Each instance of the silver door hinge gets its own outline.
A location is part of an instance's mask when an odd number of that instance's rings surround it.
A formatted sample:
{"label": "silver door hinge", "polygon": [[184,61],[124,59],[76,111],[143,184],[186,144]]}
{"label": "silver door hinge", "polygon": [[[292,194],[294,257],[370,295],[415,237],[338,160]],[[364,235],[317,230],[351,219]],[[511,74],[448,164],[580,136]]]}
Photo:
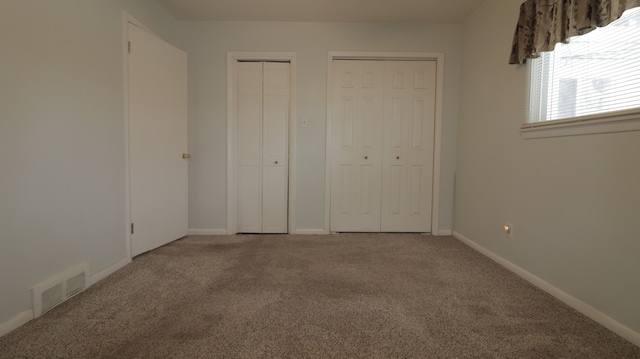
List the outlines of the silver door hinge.
{"label": "silver door hinge", "polygon": [[134,223],[131,223],[131,234],[134,234]]}

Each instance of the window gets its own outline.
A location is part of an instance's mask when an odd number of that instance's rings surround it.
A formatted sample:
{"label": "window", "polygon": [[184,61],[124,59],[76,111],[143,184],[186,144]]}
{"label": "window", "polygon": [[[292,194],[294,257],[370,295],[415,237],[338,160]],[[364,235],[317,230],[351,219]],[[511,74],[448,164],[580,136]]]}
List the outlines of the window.
{"label": "window", "polygon": [[[587,34],[571,38],[569,44],[558,44],[553,52],[542,53],[541,57],[530,62],[530,77],[529,120],[522,127],[523,132],[539,128],[562,127],[567,134],[583,134],[584,129],[576,133],[569,133],[565,128],[575,126],[589,126],[594,130],[585,133],[626,131],[640,129],[640,60],[640,8],[633,8],[625,12],[621,18],[605,27],[597,29]],[[611,127],[613,122],[621,122],[622,126]]]}

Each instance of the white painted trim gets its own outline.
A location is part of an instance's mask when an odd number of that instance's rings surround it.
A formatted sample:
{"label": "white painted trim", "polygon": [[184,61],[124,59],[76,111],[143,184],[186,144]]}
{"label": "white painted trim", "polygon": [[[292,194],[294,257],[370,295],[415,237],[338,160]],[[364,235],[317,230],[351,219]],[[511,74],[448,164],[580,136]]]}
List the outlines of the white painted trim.
{"label": "white painted trim", "polygon": [[436,61],[436,88],[435,111],[434,145],[432,203],[432,214],[431,233],[439,233],[441,167],[442,145],[442,125],[444,82],[444,53],[416,52],[364,52],[330,51],[328,55],[327,78],[327,115],[325,152],[325,219],[324,224],[326,233],[330,233],[330,200],[331,194],[330,190],[331,168],[331,112],[333,61],[335,59],[374,59],[397,60],[425,60]]}
{"label": "white painted trim", "polygon": [[537,122],[531,123],[526,123],[521,126],[521,133],[523,138],[529,139],[568,136],[619,132],[640,131],[640,110],[635,109],[608,113],[578,117],[570,119]]}
{"label": "white painted trim", "polygon": [[188,235],[227,235],[228,233],[226,229],[208,229],[190,228],[188,231]]}
{"label": "white painted trim", "polygon": [[131,262],[131,258],[127,257],[122,259],[116,263],[100,271],[95,274],[91,275],[90,280],[90,287],[103,279],[104,279],[118,270],[124,267]]}
{"label": "white painted trim", "polygon": [[438,231],[436,235],[439,236],[450,236],[454,233],[453,232],[452,230],[448,230],[442,229]]}
{"label": "white painted trim", "polygon": [[328,232],[323,229],[298,229],[292,234],[305,235],[325,235],[330,233]]}
{"label": "white painted trim", "polygon": [[324,231],[330,233],[331,200],[330,202],[331,194],[331,177],[332,139],[331,135],[332,129],[332,99],[333,77],[333,65],[334,53],[330,51],[328,55],[327,77],[326,114],[325,152],[325,200]]}
{"label": "white painted trim", "polygon": [[1,337],[20,327],[33,319],[34,319],[33,310],[29,309],[18,314],[11,319],[5,322],[0,324],[0,337]]}
{"label": "white painted trim", "polygon": [[296,53],[292,52],[239,52],[233,51],[227,53],[227,227],[226,234],[237,234],[237,153],[236,155],[237,141],[237,60],[274,60],[290,62],[290,107],[289,130],[289,159],[288,170],[289,174],[288,209],[288,233],[294,233],[296,226],[295,208],[296,190],[296,120],[297,116],[296,111]]}
{"label": "white painted trim", "polygon": [[432,223],[431,227],[432,233],[440,233],[440,227],[439,223],[440,215],[440,193],[442,150],[442,130],[444,95],[444,63],[445,65],[444,53],[437,53],[435,54],[430,54],[436,61],[436,71],[437,69],[436,79],[435,121],[434,156],[432,204]]}
{"label": "white painted trim", "polygon": [[531,273],[480,245],[458,232],[454,231],[454,237],[517,275],[521,277],[540,289],[548,293],[617,334],[634,344],[640,347],[640,333],[634,331],[595,308],[575,297],[563,291]]}
{"label": "white painted trim", "polygon": [[[20,313],[13,318],[5,322],[0,324],[0,337],[1,337],[18,328],[35,318],[33,308]],[[122,268],[132,261],[130,257],[126,257],[105,269],[89,277],[89,285],[85,290],[91,286]]]}

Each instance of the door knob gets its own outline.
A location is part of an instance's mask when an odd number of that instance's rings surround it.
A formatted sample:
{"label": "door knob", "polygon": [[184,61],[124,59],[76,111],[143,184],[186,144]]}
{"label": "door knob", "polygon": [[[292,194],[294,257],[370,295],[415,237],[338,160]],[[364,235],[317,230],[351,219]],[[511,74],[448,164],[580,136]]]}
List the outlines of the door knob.
{"label": "door knob", "polygon": [[190,159],[191,157],[191,155],[187,153],[183,153],[182,156],[183,159]]}

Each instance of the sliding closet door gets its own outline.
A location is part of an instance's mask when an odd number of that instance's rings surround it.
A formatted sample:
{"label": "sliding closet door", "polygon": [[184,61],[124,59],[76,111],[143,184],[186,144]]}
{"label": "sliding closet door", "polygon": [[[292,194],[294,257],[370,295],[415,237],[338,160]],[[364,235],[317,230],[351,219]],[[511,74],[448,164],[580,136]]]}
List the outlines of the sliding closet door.
{"label": "sliding closet door", "polygon": [[242,233],[286,233],[288,213],[288,152],[289,92],[289,63],[239,62],[238,68],[238,231]]}

